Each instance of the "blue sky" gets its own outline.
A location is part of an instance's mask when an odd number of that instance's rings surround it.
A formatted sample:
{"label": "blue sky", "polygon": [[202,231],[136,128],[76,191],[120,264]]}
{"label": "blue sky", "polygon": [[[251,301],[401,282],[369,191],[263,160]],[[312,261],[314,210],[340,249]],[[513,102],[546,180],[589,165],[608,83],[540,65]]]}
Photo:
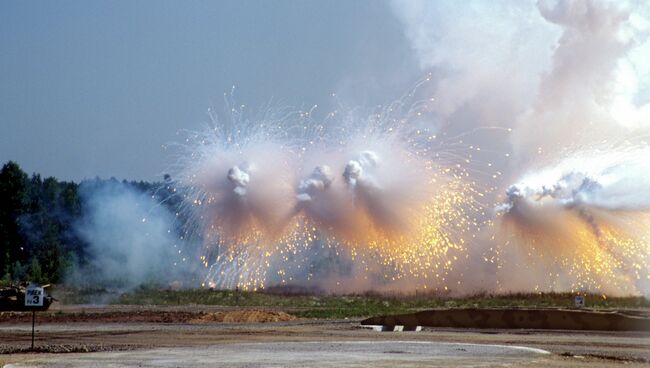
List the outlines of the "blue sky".
{"label": "blue sky", "polygon": [[389,101],[397,97],[421,75],[401,25],[384,1],[59,1],[41,2],[0,0],[0,161],[16,160],[26,171],[76,180],[98,176],[150,180],[160,178],[173,158],[162,149],[162,145],[179,140],[178,131],[184,129],[200,129],[207,120],[207,108],[223,108],[222,95],[236,84],[236,100],[253,108],[273,100],[289,106],[301,107],[319,104],[323,113],[328,110],[333,92],[350,105],[367,105]]}

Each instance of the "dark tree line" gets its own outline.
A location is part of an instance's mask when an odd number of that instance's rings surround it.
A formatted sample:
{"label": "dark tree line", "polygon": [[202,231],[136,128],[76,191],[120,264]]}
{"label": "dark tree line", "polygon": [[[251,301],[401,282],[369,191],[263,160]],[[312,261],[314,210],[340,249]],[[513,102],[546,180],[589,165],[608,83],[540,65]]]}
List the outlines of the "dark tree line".
{"label": "dark tree line", "polygon": [[[43,179],[39,174],[27,175],[16,162],[8,161],[0,171],[0,278],[5,282],[23,280],[29,280],[43,282],[61,282],[67,270],[74,265],[82,265],[88,261],[88,245],[75,230],[75,225],[84,215],[84,198],[80,191],[81,187],[92,190],[92,186],[100,186],[110,182],[119,182],[113,178],[105,180],[99,178],[79,183],[58,180],[52,177]],[[180,201],[172,192],[170,176],[166,175],[164,182],[121,182],[136,190],[153,195],[166,206],[177,212]]]}

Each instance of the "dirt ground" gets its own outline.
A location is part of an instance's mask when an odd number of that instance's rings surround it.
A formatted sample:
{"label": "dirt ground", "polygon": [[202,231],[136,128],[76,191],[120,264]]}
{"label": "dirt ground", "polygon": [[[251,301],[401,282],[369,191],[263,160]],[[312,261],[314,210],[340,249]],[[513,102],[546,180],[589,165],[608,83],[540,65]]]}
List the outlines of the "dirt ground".
{"label": "dirt ground", "polygon": [[483,330],[425,329],[419,332],[376,332],[360,326],[357,320],[292,320],[291,316],[271,310],[238,310],[227,308],[197,306],[175,307],[147,307],[113,306],[100,308],[88,306],[70,306],[37,316],[36,348],[39,352],[28,352],[31,336],[31,315],[0,314],[0,367],[23,367],[152,366],[173,367],[180,366],[291,367],[314,366],[358,367],[373,366],[439,367],[443,366],[470,367],[524,366],[529,367],[573,367],[650,366],[650,333],[540,331],[528,330]]}

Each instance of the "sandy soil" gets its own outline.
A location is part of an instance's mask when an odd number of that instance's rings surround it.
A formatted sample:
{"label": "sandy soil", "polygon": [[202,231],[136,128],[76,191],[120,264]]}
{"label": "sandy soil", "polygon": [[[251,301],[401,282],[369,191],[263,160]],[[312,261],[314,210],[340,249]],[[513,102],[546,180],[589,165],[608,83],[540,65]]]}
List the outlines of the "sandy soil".
{"label": "sandy soil", "polygon": [[[61,353],[25,353],[30,343],[31,324],[21,319],[0,319],[0,355],[0,366],[48,366],[59,367],[116,366],[224,366],[254,367],[259,366],[335,366],[339,367],[388,366],[483,366],[572,367],[650,366],[650,333],[541,331],[426,329],[420,332],[377,332],[361,327],[356,320],[331,321],[300,320],[260,323],[222,323],[223,318],[208,318],[190,323],[183,314],[206,313],[202,316],[225,315],[223,309],[191,306],[178,309],[154,307],[122,309],[114,306],[104,309],[95,309],[86,306],[60,311],[54,320],[38,319],[35,345],[42,351],[53,351]],[[147,321],[115,318],[115,313],[134,314]],[[81,323],[75,318],[65,321],[68,314],[94,315]],[[169,313],[168,320],[157,320],[159,313]],[[545,350],[548,354],[527,348]]]}

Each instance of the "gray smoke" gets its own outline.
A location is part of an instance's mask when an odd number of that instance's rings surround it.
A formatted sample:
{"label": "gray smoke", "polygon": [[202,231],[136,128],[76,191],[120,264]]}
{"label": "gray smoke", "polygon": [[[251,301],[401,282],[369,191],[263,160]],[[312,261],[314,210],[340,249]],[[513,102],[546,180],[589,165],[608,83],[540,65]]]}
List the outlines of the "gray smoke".
{"label": "gray smoke", "polygon": [[145,283],[164,285],[177,280],[190,271],[190,255],[183,253],[188,251],[174,231],[174,216],[147,194],[137,190],[127,184],[114,181],[105,182],[84,182],[80,187],[83,204],[83,217],[76,225],[75,230],[88,245],[87,263],[74,270],[68,277],[69,282],[74,285],[88,287],[105,287],[113,289],[129,289]]}
{"label": "gray smoke", "polygon": [[374,151],[363,151],[354,159],[349,161],[344,170],[343,177],[346,183],[351,187],[355,187],[358,185],[362,186],[377,187],[376,179],[374,180],[371,171],[379,165],[379,157]]}
{"label": "gray smoke", "polygon": [[296,197],[301,202],[311,201],[313,196],[320,192],[327,190],[331,185],[334,180],[334,177],[329,166],[325,165],[317,166],[307,179],[301,180],[297,190],[298,193]]}

